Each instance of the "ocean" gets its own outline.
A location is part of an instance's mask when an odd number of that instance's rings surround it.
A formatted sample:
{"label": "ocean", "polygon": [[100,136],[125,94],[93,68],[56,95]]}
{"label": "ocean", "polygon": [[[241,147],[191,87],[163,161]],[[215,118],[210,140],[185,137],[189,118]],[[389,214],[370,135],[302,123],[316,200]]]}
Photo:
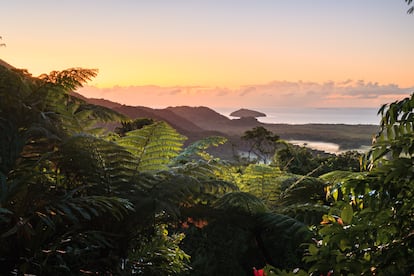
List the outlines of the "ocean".
{"label": "ocean", "polygon": [[[378,125],[380,121],[380,116],[377,115],[378,109],[376,108],[296,108],[278,107],[276,108],[249,108],[266,114],[267,116],[258,118],[259,121],[265,123],[275,123],[298,124],[318,123],[325,124],[371,124]],[[223,115],[233,119],[235,118],[228,115],[238,108],[212,108]]]}

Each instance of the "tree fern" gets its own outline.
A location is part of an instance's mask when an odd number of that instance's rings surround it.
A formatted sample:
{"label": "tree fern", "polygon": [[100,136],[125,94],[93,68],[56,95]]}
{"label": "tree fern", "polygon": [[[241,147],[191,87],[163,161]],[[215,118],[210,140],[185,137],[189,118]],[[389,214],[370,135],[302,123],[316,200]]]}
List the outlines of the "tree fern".
{"label": "tree fern", "polygon": [[[124,187],[131,179],[135,179],[135,161],[130,153],[117,145],[89,135],[69,136],[74,133],[89,131],[89,127],[84,128],[83,122],[116,113],[89,106],[67,94],[72,89],[78,86],[92,74],[73,69],[70,73],[54,74],[50,77],[34,78],[23,72],[14,72],[0,66],[0,189],[0,274],[10,274],[13,270],[20,274],[27,273],[44,274],[61,274],[55,264],[62,268],[66,266],[66,273],[70,273],[70,268],[76,268],[75,262],[79,262],[80,251],[72,255],[59,253],[64,237],[97,237],[84,242],[83,247],[89,246],[97,252],[96,257],[110,247],[111,234],[107,226],[109,221],[122,219],[132,207],[130,201],[109,195],[119,195],[118,187]],[[90,171],[76,169],[86,164]],[[73,248],[73,240],[65,244],[70,244],[67,249]],[[104,216],[107,224],[100,221]],[[80,191],[78,187],[86,188]],[[99,248],[98,240],[102,242]],[[54,253],[48,254],[49,249]]]}

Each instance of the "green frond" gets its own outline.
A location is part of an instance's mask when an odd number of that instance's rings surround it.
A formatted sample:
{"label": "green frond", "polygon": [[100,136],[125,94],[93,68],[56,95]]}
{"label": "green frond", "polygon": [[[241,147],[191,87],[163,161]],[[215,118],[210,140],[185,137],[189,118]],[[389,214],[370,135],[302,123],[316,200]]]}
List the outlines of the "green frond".
{"label": "green frond", "polygon": [[367,174],[366,172],[361,172],[339,171],[333,171],[320,176],[319,175],[319,179],[325,181],[327,185],[326,190],[326,199],[332,199],[335,201],[344,200],[344,195],[354,194],[355,190],[349,185],[344,184],[349,181],[356,180],[360,180],[365,178]]}
{"label": "green frond", "polygon": [[280,214],[268,213],[264,213],[257,216],[257,239],[260,245],[262,243],[263,250],[268,257],[267,262],[276,267],[283,268],[296,268],[300,265],[304,250],[301,245],[311,240],[312,234],[306,225],[296,219]]}
{"label": "green frond", "polygon": [[330,206],[320,204],[310,203],[298,203],[284,206],[277,208],[277,212],[291,217],[297,220],[302,222],[307,225],[319,225],[322,220],[322,216],[330,212],[331,208]]}
{"label": "green frond", "polygon": [[211,147],[216,147],[223,144],[227,142],[227,138],[219,136],[212,136],[197,141],[188,146],[174,159],[174,163],[182,163],[187,162],[194,159],[201,158],[205,160],[211,160],[212,158],[205,150]]}
{"label": "green frond", "polygon": [[184,149],[178,156],[176,156],[170,165],[171,170],[175,171],[177,173],[189,175],[194,177],[198,179],[210,179],[217,178],[222,172],[225,168],[226,164],[218,158],[215,158],[205,151],[207,149],[212,146],[218,146],[226,142],[228,140],[226,138],[218,136],[212,136],[195,142],[189,146]]}
{"label": "green frond", "polygon": [[13,124],[9,121],[7,121],[0,117],[0,173],[7,174],[14,166],[21,153],[26,142],[24,136],[20,135],[19,130],[16,125]]}
{"label": "green frond", "polygon": [[217,200],[213,205],[214,208],[221,209],[229,211],[236,211],[253,215],[263,213],[267,211],[267,208],[264,202],[255,196],[249,193],[243,192],[232,192],[226,194]]}
{"label": "green frond", "polygon": [[128,132],[124,137],[119,138],[116,142],[125,148],[134,155],[138,163],[138,170],[143,172],[148,171],[152,172],[169,169],[167,165],[171,163],[174,158],[177,157],[182,148],[183,142],[186,139],[165,122],[156,122],[156,123],[144,126],[143,128]]}
{"label": "green frond", "polygon": [[367,174],[362,172],[343,171],[335,170],[337,171],[332,171],[322,175],[318,177],[320,179],[327,182],[331,184],[339,183],[343,183],[345,181],[349,179],[360,178]]}
{"label": "green frond", "polygon": [[61,150],[57,153],[59,157],[58,161],[59,169],[71,179],[80,183],[93,184],[97,185],[94,190],[106,191],[106,193],[116,193],[118,188],[129,184],[136,173],[136,169],[137,165],[133,156],[127,150],[113,142],[106,141],[90,135],[81,134],[72,136],[63,143]]}
{"label": "green frond", "polygon": [[179,214],[179,210],[181,207],[188,208],[198,204],[208,205],[224,194],[238,190],[236,186],[227,182],[213,179],[209,180],[200,180],[187,175],[177,174],[165,171],[158,175],[158,181],[150,191],[153,200],[158,209],[157,211],[163,211],[175,215]]}
{"label": "green frond", "polygon": [[83,84],[90,80],[97,75],[98,71],[97,69],[72,68],[71,68],[61,71],[53,71],[48,74],[41,74],[38,78],[43,81],[47,84],[51,84],[56,85],[62,88],[67,91],[72,91],[83,86]]}
{"label": "green frond", "polygon": [[280,198],[277,204],[281,206],[286,206],[299,203],[322,203],[326,200],[325,194],[325,190],[326,184],[322,180],[311,177],[295,176],[286,181],[291,183],[288,188],[283,191],[280,195]]}
{"label": "green frond", "polygon": [[0,106],[0,114],[4,112],[5,113],[17,108],[22,104],[19,100],[23,100],[31,91],[30,86],[30,82],[25,78],[18,73],[8,69],[0,65],[0,99],[1,97]]}
{"label": "green frond", "polygon": [[273,213],[263,213],[258,216],[258,222],[259,228],[266,232],[267,236],[271,233],[275,235],[279,239],[288,239],[297,243],[305,240],[311,237],[311,233],[307,226],[303,223],[289,216]]}
{"label": "green frond", "polygon": [[202,159],[200,160],[194,160],[180,165],[174,164],[170,169],[176,173],[183,174],[194,177],[198,179],[212,179],[216,178],[224,180],[226,179],[219,177],[222,175],[223,171],[227,169],[226,164],[220,160],[214,159],[207,161]]}
{"label": "green frond", "polygon": [[48,112],[44,113],[44,117],[59,124],[62,130],[69,135],[84,132],[93,133],[102,123],[116,121],[120,121],[125,119],[125,116],[118,113],[108,108],[85,103],[84,101],[63,93],[62,91],[58,91],[55,93],[49,93],[46,100]]}
{"label": "green frond", "polygon": [[237,181],[237,183],[241,191],[249,193],[259,198],[265,202],[269,206],[273,206],[278,199],[281,189],[280,183],[277,178],[283,174],[278,168],[262,164],[250,164],[244,171]]}
{"label": "green frond", "polygon": [[45,213],[39,213],[39,218],[45,221],[46,217],[50,219],[50,214],[56,214],[65,218],[75,224],[82,220],[91,220],[92,218],[104,215],[113,217],[120,221],[128,212],[133,211],[133,205],[128,200],[116,197],[96,196],[91,196],[73,197],[73,193],[68,195],[51,203],[45,209]]}
{"label": "green frond", "polygon": [[84,104],[79,107],[79,112],[90,112],[89,116],[83,118],[86,120],[94,119],[99,121],[100,122],[115,122],[113,121],[119,122],[124,121],[128,119],[125,115],[119,113],[109,108],[104,107],[102,106],[90,104]]}

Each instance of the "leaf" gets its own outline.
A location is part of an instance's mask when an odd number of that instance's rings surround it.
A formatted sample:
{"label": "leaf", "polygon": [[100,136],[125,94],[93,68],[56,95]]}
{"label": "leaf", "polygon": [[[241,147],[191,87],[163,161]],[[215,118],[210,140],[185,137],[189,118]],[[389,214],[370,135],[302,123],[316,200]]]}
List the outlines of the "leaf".
{"label": "leaf", "polygon": [[319,250],[314,244],[310,244],[308,248],[310,254],[313,255],[317,255],[319,251]]}
{"label": "leaf", "polygon": [[350,204],[346,204],[348,205],[345,205],[341,212],[340,218],[341,217],[343,222],[346,224],[350,224],[352,220],[353,216],[353,209],[351,205]]}

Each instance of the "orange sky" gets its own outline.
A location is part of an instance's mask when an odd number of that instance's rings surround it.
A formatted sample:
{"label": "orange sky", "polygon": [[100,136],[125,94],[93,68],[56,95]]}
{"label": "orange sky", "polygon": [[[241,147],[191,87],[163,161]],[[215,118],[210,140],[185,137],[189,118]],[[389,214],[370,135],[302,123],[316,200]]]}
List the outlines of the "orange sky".
{"label": "orange sky", "polygon": [[[103,97],[122,102],[161,107],[180,104],[221,106],[235,104],[265,106],[273,105],[342,106],[377,106],[391,99],[400,98],[413,90],[414,82],[411,72],[414,63],[412,27],[414,16],[407,15],[405,1],[351,0],[347,1],[309,0],[292,1],[202,0],[171,0],[131,1],[91,0],[87,1],[15,0],[2,5],[0,20],[0,34],[7,46],[0,48],[0,58],[18,67],[26,68],[35,75],[76,66],[99,69],[99,76],[80,92],[88,96]],[[254,93],[244,93],[246,89],[254,89]],[[346,86],[341,83],[351,80]]]}

